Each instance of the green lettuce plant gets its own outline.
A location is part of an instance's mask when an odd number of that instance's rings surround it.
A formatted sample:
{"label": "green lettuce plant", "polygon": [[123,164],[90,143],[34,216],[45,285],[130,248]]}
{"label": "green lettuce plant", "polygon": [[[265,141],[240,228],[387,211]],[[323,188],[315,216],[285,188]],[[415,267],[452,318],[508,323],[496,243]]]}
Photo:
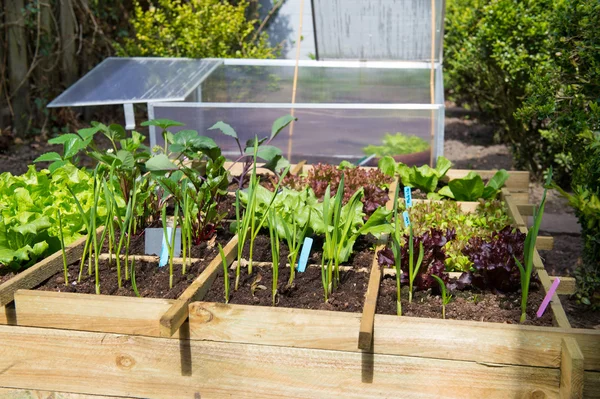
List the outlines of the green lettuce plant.
{"label": "green lettuce plant", "polygon": [[443,197],[451,198],[457,201],[476,201],[479,199],[494,199],[500,191],[509,176],[507,170],[501,169],[495,173],[485,186],[480,175],[475,172],[471,171],[464,178],[450,180],[447,186],[442,187],[436,195],[428,195],[428,199],[440,199]]}
{"label": "green lettuce plant", "polygon": [[376,157],[391,156],[415,153],[427,150],[430,146],[429,142],[419,137],[411,135],[405,135],[401,133],[392,134],[386,133],[382,140],[382,145],[367,145],[363,150],[366,156],[375,155]]}

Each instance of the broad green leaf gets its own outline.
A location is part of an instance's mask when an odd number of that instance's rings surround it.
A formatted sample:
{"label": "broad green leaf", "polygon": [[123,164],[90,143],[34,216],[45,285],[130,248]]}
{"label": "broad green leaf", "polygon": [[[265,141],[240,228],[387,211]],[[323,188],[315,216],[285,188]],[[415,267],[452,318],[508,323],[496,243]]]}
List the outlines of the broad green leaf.
{"label": "broad green leaf", "polygon": [[115,141],[125,139],[126,135],[126,132],[122,125],[116,124],[112,124],[108,126],[108,128],[107,135]]}
{"label": "broad green leaf", "polygon": [[474,172],[470,172],[465,178],[451,180],[448,185],[448,186],[454,195],[454,199],[458,201],[476,201],[483,195],[484,185],[480,175]]}
{"label": "broad green leaf", "polygon": [[431,192],[435,191],[438,182],[437,171],[433,169],[428,165],[424,165],[420,167],[415,167],[411,168],[410,173],[409,184],[403,183],[422,190],[426,192]]}
{"label": "broad green leaf", "polygon": [[130,169],[134,168],[135,164],[135,161],[133,156],[130,151],[123,150],[119,150],[116,155],[117,157],[125,168]]}
{"label": "broad green leaf", "polygon": [[37,158],[33,161],[34,163],[41,162],[46,162],[61,161],[62,159],[60,155],[58,153],[54,152],[50,152],[43,154]]}
{"label": "broad green leaf", "polygon": [[451,161],[444,157],[444,156],[440,156],[437,158],[435,172],[436,170],[438,179],[442,179],[446,174],[451,167],[452,165]]}
{"label": "broad green leaf", "polygon": [[257,156],[257,157],[262,159],[268,162],[272,160],[277,156],[281,155],[282,151],[278,148],[274,146],[268,145],[258,147]]}
{"label": "broad green leaf", "polygon": [[58,169],[62,167],[68,163],[67,161],[56,161],[49,165],[48,170],[51,172],[49,173],[53,173]]}
{"label": "broad green leaf", "polygon": [[79,139],[81,138],[77,135],[72,133],[66,133],[68,134],[63,134],[56,137],[48,140],[49,145],[50,144],[63,144],[71,140],[75,139]]}
{"label": "broad green leaf", "polygon": [[487,199],[491,199],[495,197],[506,181],[508,179],[509,175],[507,171],[503,169],[497,171],[494,175],[488,182],[484,189],[483,193],[482,198]]}
{"label": "broad green leaf", "polygon": [[23,224],[14,228],[14,231],[22,235],[29,234],[35,235],[44,230],[50,227],[52,224],[47,216],[43,216],[25,224]]}
{"label": "broad green leaf", "polygon": [[270,139],[272,139],[278,135],[281,131],[293,121],[298,119],[290,115],[285,115],[275,120],[272,126],[271,134]]}
{"label": "broad green leaf", "polygon": [[380,159],[378,163],[378,167],[381,171],[384,174],[391,177],[394,177],[396,173],[396,163],[394,159],[390,156],[385,156],[381,158]]}
{"label": "broad green leaf", "polygon": [[[450,198],[454,198],[454,193],[453,195],[452,191],[449,186],[445,186],[438,190],[438,194],[441,196],[449,197]],[[434,193],[429,193],[428,195],[428,199],[432,199],[429,196],[429,194],[433,194]]]}
{"label": "broad green leaf", "polygon": [[184,126],[184,124],[180,122],[168,119],[155,119],[147,121],[141,123],[141,126],[156,126],[161,128],[165,130],[171,127],[178,126]]}
{"label": "broad green leaf", "polygon": [[145,164],[147,169],[151,171],[162,171],[175,170],[179,168],[171,162],[167,155],[163,154],[158,154],[149,159]]}
{"label": "broad green leaf", "polygon": [[259,146],[263,143],[269,138],[265,137],[264,137],[260,139],[254,138],[249,139],[246,141],[245,150],[248,153],[252,153],[255,143]]}
{"label": "broad green leaf", "polygon": [[81,129],[77,131],[77,132],[83,140],[84,139],[92,138],[99,130],[100,132],[100,127],[98,126],[92,126],[92,127]]}
{"label": "broad green leaf", "polygon": [[209,128],[208,130],[213,130],[217,129],[221,131],[224,134],[233,137],[237,139],[239,137],[238,136],[235,130],[228,124],[221,121],[219,121]]}

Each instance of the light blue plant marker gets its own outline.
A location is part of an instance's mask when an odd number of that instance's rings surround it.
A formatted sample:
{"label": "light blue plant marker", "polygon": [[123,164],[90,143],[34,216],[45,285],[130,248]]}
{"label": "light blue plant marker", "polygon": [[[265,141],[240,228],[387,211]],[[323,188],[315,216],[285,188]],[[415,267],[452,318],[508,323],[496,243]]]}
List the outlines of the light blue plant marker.
{"label": "light blue plant marker", "polygon": [[[167,264],[169,257],[168,245],[167,240],[163,234],[161,251],[160,254],[159,267],[163,267]],[[167,235],[170,243],[170,240],[172,236],[172,227],[167,227]]]}
{"label": "light blue plant marker", "polygon": [[304,272],[306,268],[311,249],[312,248],[313,240],[311,237],[306,237],[304,240],[302,247],[300,258],[298,262],[298,272]]}
{"label": "light blue plant marker", "polygon": [[410,208],[412,205],[412,192],[410,187],[406,187],[405,185],[404,189],[404,193],[406,208]]}
{"label": "light blue plant marker", "polygon": [[410,226],[410,222],[409,215],[407,211],[404,211],[403,213],[404,223],[406,227]]}

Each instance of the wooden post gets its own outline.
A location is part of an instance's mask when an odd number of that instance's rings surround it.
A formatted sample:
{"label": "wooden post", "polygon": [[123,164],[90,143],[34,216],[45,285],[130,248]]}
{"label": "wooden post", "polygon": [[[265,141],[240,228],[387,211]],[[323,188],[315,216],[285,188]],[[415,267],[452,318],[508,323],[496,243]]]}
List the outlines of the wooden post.
{"label": "wooden post", "polygon": [[362,314],[358,342],[358,348],[362,350],[368,350],[371,348],[373,339],[374,319],[376,308],[378,293],[382,274],[382,270],[379,266],[378,261],[377,252],[385,247],[383,246],[378,246],[375,251],[372,263],[369,281]]}
{"label": "wooden post", "polygon": [[7,25],[8,59],[8,81],[9,85],[13,117],[13,126],[18,136],[25,136],[29,127],[30,112],[29,101],[29,85],[27,81],[27,72],[29,67],[27,56],[27,42],[23,16],[21,11],[24,7],[24,0],[4,0],[4,8],[6,13],[5,20]]}
{"label": "wooden post", "polygon": [[66,88],[70,86],[78,79],[78,66],[76,56],[76,47],[75,43],[77,35],[77,28],[74,10],[73,7],[73,0],[60,0],[60,32],[62,48],[61,61],[61,67],[63,75],[62,81]]}
{"label": "wooden post", "polygon": [[561,350],[561,355],[560,396],[561,399],[579,399],[583,397],[584,362],[584,358],[576,340],[570,337],[566,337],[562,339]]}
{"label": "wooden post", "polygon": [[[160,319],[159,324],[160,336],[165,337],[171,337],[187,319],[189,314],[188,309],[189,304],[194,301],[202,300],[210,288],[214,280],[222,268],[222,260],[220,256],[216,256],[192,284],[182,293],[178,299]],[[235,256],[238,243],[238,238],[236,234],[223,249],[228,264],[232,263]]]}

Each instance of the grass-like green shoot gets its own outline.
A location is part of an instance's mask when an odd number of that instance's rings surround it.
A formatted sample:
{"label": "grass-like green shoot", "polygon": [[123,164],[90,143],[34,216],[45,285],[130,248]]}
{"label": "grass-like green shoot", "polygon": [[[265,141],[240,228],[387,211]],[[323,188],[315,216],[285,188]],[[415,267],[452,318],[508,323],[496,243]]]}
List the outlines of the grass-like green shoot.
{"label": "grass-like green shoot", "polygon": [[68,267],[64,241],[63,230],[62,219],[60,209],[58,209],[59,230],[60,234],[61,247],[64,273],[65,285],[68,285]]}
{"label": "grass-like green shoot", "polygon": [[402,316],[401,291],[401,279],[402,275],[401,264],[402,255],[401,250],[401,241],[402,231],[400,227],[400,219],[398,215],[398,204],[400,185],[400,179],[398,177],[393,203],[394,214],[393,212],[394,230],[390,236],[392,241],[391,244],[391,248],[394,255],[394,264],[396,272],[397,310],[397,315]]}
{"label": "grass-like green shoot", "polygon": [[223,266],[224,285],[225,299],[225,303],[229,303],[230,297],[230,284],[228,267],[228,263],[223,249],[220,243],[218,244],[219,252]]}
{"label": "grass-like green shoot", "polygon": [[525,241],[524,248],[524,265],[514,256],[515,262],[519,269],[520,273],[521,289],[522,293],[521,308],[522,313],[519,321],[522,323],[526,320],[526,311],[531,277],[533,269],[533,259],[535,251],[535,246],[539,231],[545,206],[547,190],[552,181],[552,168],[550,168],[548,172],[543,195],[538,209],[534,209],[533,221],[533,225],[528,231]]}
{"label": "grass-like green shoot", "polygon": [[437,281],[440,287],[440,289],[442,297],[442,316],[444,320],[446,317],[445,309],[447,304],[450,303],[451,299],[452,299],[452,295],[448,295],[447,289],[446,286],[441,278],[436,275],[432,274],[431,276]]}
{"label": "grass-like green shoot", "polygon": [[409,244],[408,242],[409,258],[409,303],[412,303],[413,291],[413,284],[416,277],[420,269],[423,260],[424,254],[423,244],[421,241],[419,247],[419,252],[417,262],[415,266],[414,261],[414,237],[412,225],[409,225]]}
{"label": "grass-like green shoot", "polygon": [[291,225],[281,218],[276,218],[275,223],[282,225],[284,232],[284,237],[287,243],[289,250],[288,259],[290,266],[290,277],[288,282],[288,286],[292,286],[295,276],[295,271],[296,263],[308,229],[312,212],[311,208],[306,224],[303,228],[299,225],[295,217],[295,214],[292,213],[291,218],[292,218]]}
{"label": "grass-like green shoot", "polygon": [[173,288],[173,263],[175,243],[176,232],[178,216],[179,212],[179,203],[176,201],[175,205],[173,221],[173,226],[171,232],[171,236],[169,237],[168,229],[167,216],[166,207],[167,209],[167,203],[163,206],[162,211],[162,220],[164,237],[167,242],[167,246],[169,259],[169,288]]}
{"label": "grass-like green shoot", "polygon": [[275,306],[276,302],[278,286],[279,267],[280,259],[280,240],[277,228],[277,224],[274,210],[270,208],[269,213],[269,229],[272,257],[272,305]]}

